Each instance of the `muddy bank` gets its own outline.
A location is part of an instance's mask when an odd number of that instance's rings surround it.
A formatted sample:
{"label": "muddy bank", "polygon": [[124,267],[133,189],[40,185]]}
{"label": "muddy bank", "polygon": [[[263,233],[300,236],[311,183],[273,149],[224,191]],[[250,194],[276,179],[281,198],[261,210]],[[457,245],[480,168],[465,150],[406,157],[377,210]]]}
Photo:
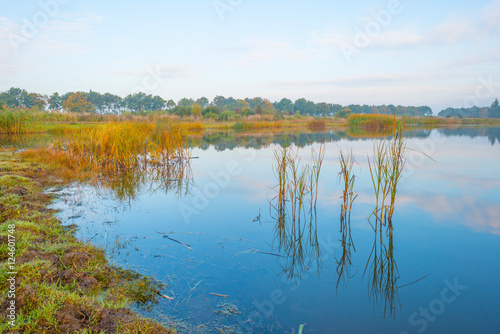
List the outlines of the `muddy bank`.
{"label": "muddy bank", "polygon": [[7,150],[0,150],[0,315],[1,319],[0,332],[9,333],[175,333],[160,324],[140,317],[127,308],[132,303],[155,304],[161,285],[153,280],[135,273],[110,266],[102,250],[76,240],[69,228],[64,228],[48,206],[52,198],[42,191],[48,187],[64,186],[64,181],[53,176],[48,167],[35,163],[23,161],[20,157]]}

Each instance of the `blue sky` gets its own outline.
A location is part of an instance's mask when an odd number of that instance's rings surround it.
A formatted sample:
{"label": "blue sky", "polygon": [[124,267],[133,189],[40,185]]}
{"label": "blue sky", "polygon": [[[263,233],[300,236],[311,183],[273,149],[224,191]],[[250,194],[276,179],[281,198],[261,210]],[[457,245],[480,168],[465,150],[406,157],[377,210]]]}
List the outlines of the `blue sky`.
{"label": "blue sky", "polygon": [[0,0],[0,92],[14,86],[45,94],[92,90],[124,96],[137,90],[177,101],[183,97],[197,98],[205,95],[210,99],[217,95],[239,98],[260,96],[274,101],[286,97],[293,100],[303,97],[317,102],[376,104],[430,105],[435,113],[448,106],[489,105],[500,93],[500,1],[417,1],[413,0],[367,1],[263,1],[259,0],[127,1],[60,0],[16,1]]}

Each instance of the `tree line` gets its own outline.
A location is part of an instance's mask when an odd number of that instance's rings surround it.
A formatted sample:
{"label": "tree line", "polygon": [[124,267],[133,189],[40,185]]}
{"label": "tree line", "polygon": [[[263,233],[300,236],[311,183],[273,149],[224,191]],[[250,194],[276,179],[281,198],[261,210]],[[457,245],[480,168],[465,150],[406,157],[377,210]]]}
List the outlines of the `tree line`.
{"label": "tree line", "polygon": [[346,106],[338,104],[322,102],[318,103],[302,98],[293,101],[286,98],[273,102],[268,99],[259,97],[252,98],[238,99],[231,97],[217,96],[211,101],[205,97],[196,99],[184,98],[176,102],[171,99],[166,100],[159,96],[148,95],[142,92],[130,94],[123,98],[109,93],[102,94],[98,92],[69,92],[61,95],[56,92],[49,96],[36,93],[31,93],[19,88],[12,88],[0,94],[0,104],[10,108],[37,108],[41,110],[61,111],[83,113],[107,113],[120,114],[126,112],[134,113],[165,112],[181,116],[190,116],[212,118],[222,120],[230,119],[237,115],[246,116],[257,114],[268,114],[277,116],[290,115],[327,116],[347,117],[352,113],[369,114],[378,114],[420,116],[432,116],[432,109],[427,106],[407,106],[383,105],[379,106],[371,105],[357,105],[353,104]]}
{"label": "tree line", "polygon": [[499,102],[496,98],[490,107],[479,107],[475,106],[468,108],[448,108],[440,112],[438,116],[445,117],[454,117],[463,118],[461,117],[470,118],[500,118],[500,111]]}

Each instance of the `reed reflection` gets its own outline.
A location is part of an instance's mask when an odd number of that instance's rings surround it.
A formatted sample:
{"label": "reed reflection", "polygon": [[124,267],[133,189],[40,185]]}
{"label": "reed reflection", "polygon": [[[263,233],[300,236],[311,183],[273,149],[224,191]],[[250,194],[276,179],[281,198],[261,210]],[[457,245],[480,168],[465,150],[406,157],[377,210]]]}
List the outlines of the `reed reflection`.
{"label": "reed reflection", "polygon": [[130,202],[134,201],[143,192],[147,192],[151,195],[159,191],[166,193],[172,192],[179,198],[189,194],[194,182],[190,162],[190,158],[183,158],[163,164],[147,165],[140,167],[132,168],[115,173],[104,173],[101,177],[91,180],[89,183],[102,190],[109,190],[119,201]]}
{"label": "reed reflection", "polygon": [[378,216],[374,226],[372,225],[374,233],[374,241],[370,255],[365,268],[364,275],[368,275],[368,287],[370,298],[375,304],[384,303],[384,317],[395,317],[396,307],[402,308],[399,299],[397,282],[399,278],[399,271],[394,256],[394,248],[393,229],[391,225],[384,230],[381,218]]}
{"label": "reed reflection", "polygon": [[354,201],[358,195],[354,195],[353,189],[355,180],[355,176],[352,171],[354,160],[352,149],[346,152],[345,155],[341,150],[340,153],[339,160],[341,168],[341,172],[339,174],[339,178],[343,181],[344,187],[343,192],[341,197],[342,201],[340,219],[340,228],[341,238],[340,240],[342,251],[341,257],[336,259],[337,265],[336,271],[337,275],[337,289],[342,280],[347,286],[348,279],[351,277],[350,272],[352,264],[351,258],[352,254],[352,251],[356,251],[354,243],[352,238],[350,222],[352,207]]}
{"label": "reed reflection", "polygon": [[[316,208],[319,179],[325,151],[325,144],[320,145],[319,151],[311,150],[311,164],[301,165],[301,159],[296,151],[292,148],[290,139],[286,139],[279,149],[274,150],[276,163],[273,167],[278,184],[272,189],[276,193],[270,202],[271,216],[275,222],[275,242],[279,263],[283,274],[290,278],[300,278],[304,272],[316,265],[317,269],[321,267],[321,252],[318,241]],[[309,201],[306,200],[309,194]]]}

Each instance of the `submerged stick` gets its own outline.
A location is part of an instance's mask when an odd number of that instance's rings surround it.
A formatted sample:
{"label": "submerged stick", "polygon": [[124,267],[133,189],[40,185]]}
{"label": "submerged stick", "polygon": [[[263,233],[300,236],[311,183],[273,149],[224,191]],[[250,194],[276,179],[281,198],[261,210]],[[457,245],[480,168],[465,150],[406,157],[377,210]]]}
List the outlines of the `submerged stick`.
{"label": "submerged stick", "polygon": [[216,296],[221,297],[227,298],[228,296],[229,295],[224,295],[216,293],[211,293],[211,292],[208,294]]}
{"label": "submerged stick", "polygon": [[170,240],[178,243],[186,247],[191,250],[193,249],[187,244],[175,239],[170,237],[164,233],[163,232],[159,232],[157,231],[158,234],[162,234],[164,238],[166,238]]}

